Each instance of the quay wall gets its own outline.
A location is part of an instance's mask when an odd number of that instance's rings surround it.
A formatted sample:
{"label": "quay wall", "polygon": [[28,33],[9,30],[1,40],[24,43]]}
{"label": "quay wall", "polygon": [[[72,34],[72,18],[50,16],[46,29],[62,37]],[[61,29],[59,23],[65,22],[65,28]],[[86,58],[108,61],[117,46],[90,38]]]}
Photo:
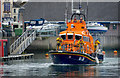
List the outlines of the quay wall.
{"label": "quay wall", "polygon": [[[38,38],[34,41],[33,42],[26,50],[28,52],[41,51],[45,51],[43,50],[47,51],[51,49],[56,49],[56,38],[58,37],[50,37],[42,40],[41,37],[36,37]],[[96,38],[93,40],[95,41],[95,39],[96,39],[99,38],[101,43],[101,48],[106,49],[111,49],[115,50],[118,49],[118,37],[116,36],[97,36],[93,38]]]}
{"label": "quay wall", "polygon": [[47,50],[52,49],[56,49],[56,38],[58,37],[49,37],[45,39],[40,38],[42,37],[37,37],[36,40],[34,40],[32,44],[25,50],[28,52],[36,51]]}

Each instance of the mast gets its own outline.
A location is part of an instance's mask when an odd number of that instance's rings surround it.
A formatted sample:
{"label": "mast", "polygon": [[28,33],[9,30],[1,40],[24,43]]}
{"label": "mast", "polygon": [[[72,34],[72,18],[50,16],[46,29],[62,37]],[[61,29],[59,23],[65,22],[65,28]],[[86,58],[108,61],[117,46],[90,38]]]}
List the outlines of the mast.
{"label": "mast", "polygon": [[71,6],[72,10],[72,15],[73,13],[73,0],[72,1],[72,8]]}
{"label": "mast", "polygon": [[81,7],[82,9],[81,4],[81,0],[79,0],[79,11],[81,14]]}
{"label": "mast", "polygon": [[68,13],[67,15],[68,11],[68,7],[67,9],[68,5],[67,0],[66,0],[66,4],[65,13],[65,24],[66,22],[68,17]]}
{"label": "mast", "polygon": [[88,0],[87,1],[87,23],[88,21]]}

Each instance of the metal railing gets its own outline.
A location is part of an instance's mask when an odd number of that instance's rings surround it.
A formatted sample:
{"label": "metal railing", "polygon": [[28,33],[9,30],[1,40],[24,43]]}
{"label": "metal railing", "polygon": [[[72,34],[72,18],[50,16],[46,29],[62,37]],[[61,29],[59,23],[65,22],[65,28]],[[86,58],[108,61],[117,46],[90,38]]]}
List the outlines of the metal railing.
{"label": "metal railing", "polygon": [[33,29],[35,30],[30,29],[26,30],[27,31],[23,33],[10,47],[10,54],[20,54],[31,44],[34,39],[35,41],[36,35],[40,37],[45,37],[58,36],[58,34],[60,31],[61,27],[55,27],[57,28],[48,29],[50,28],[44,29],[35,29],[37,30]]}
{"label": "metal railing", "polygon": [[35,41],[36,35],[36,31],[34,30],[28,30],[22,34],[10,47],[10,54],[20,54],[31,44],[34,39]]}

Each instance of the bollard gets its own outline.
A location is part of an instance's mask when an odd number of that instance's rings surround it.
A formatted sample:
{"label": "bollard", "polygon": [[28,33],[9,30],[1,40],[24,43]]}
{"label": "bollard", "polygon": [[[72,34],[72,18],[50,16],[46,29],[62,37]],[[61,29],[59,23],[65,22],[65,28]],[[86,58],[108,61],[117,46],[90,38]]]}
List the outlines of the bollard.
{"label": "bollard", "polygon": [[116,49],[115,51],[114,49],[114,53],[117,53]]}
{"label": "bollard", "polygon": [[118,51],[114,50],[114,55],[117,56],[117,52]]}
{"label": "bollard", "polygon": [[103,51],[102,52],[105,56],[105,51]]}
{"label": "bollard", "polygon": [[49,55],[47,54],[44,55],[46,56],[44,57],[49,58]]}

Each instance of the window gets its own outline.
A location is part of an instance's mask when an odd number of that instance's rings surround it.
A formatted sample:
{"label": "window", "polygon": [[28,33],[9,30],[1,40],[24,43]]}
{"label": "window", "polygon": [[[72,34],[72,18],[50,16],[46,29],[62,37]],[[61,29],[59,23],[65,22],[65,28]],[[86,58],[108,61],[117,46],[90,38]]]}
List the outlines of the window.
{"label": "window", "polygon": [[61,35],[62,39],[65,40],[66,39],[66,35]]}
{"label": "window", "polygon": [[4,14],[4,17],[10,17],[10,14]]}
{"label": "window", "polygon": [[105,24],[105,25],[108,29],[109,31],[109,28],[110,24]]}
{"label": "window", "polygon": [[14,13],[16,13],[16,9],[14,9]]}
{"label": "window", "polygon": [[117,29],[117,24],[114,24],[113,27],[114,30]]}
{"label": "window", "polygon": [[80,35],[75,35],[75,39],[78,40],[82,39],[82,36]]}
{"label": "window", "polygon": [[31,24],[36,24],[36,21],[31,21]]}
{"label": "window", "polygon": [[4,12],[10,12],[10,2],[4,2]]}
{"label": "window", "polygon": [[13,25],[14,28],[18,28],[18,25]]}
{"label": "window", "polygon": [[1,47],[1,43],[0,41],[0,45]]}
{"label": "window", "polygon": [[44,21],[39,21],[39,24],[42,24],[43,22]]}
{"label": "window", "polygon": [[14,16],[14,23],[16,20],[16,16]]}
{"label": "window", "polygon": [[6,46],[6,42],[3,42],[3,46],[5,47]]}
{"label": "window", "polygon": [[71,40],[73,39],[73,35],[68,35],[68,39]]}
{"label": "window", "polygon": [[83,36],[83,41],[85,41],[89,42],[89,37]]}

